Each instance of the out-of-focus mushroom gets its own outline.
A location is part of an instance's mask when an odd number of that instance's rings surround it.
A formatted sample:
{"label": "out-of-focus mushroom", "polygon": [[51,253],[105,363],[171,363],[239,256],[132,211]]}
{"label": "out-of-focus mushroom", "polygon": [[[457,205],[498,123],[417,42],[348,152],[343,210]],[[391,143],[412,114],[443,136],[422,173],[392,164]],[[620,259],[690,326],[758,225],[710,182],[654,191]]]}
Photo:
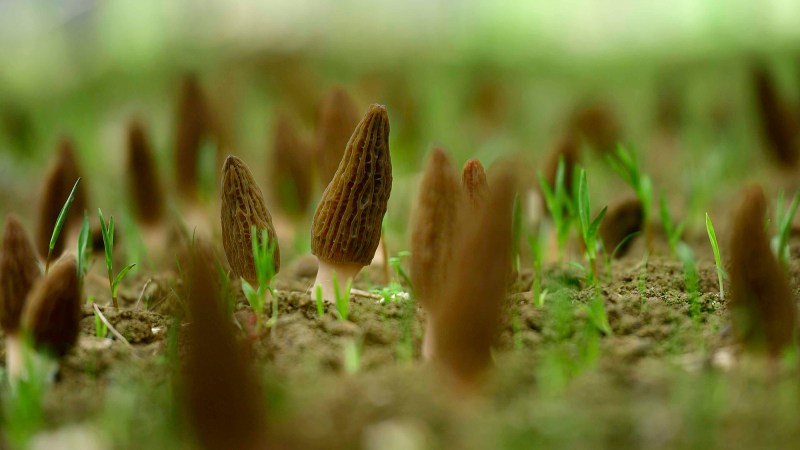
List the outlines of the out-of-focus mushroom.
{"label": "out-of-focus mushroom", "polygon": [[149,227],[159,224],[163,220],[165,211],[165,203],[164,192],[158,172],[156,163],[144,125],[138,121],[132,121],[128,128],[127,141],[128,161],[128,191],[136,220],[142,225]]}
{"label": "out-of-focus mushroom", "polygon": [[755,94],[756,106],[764,140],[767,148],[770,152],[773,159],[781,165],[795,167],[800,159],[800,127],[792,110],[781,96],[774,80],[764,66],[755,66],[752,72],[752,78]]}
{"label": "out-of-focus mushroom", "polygon": [[257,186],[250,171],[242,160],[230,154],[225,161],[223,167],[221,201],[221,220],[223,245],[228,261],[235,276],[243,278],[253,284],[257,283],[257,277],[252,249],[251,228],[254,226],[259,233],[266,228],[270,242],[275,242],[273,257],[275,273],[280,270],[280,251],[276,241],[276,235],[272,222],[272,218],[266,207],[261,190]]}
{"label": "out-of-focus mushroom", "polygon": [[311,199],[313,179],[312,167],[308,163],[312,158],[311,149],[301,138],[295,126],[285,114],[280,114],[274,126],[274,141],[272,154],[273,160],[271,178],[273,183],[272,188],[283,212],[293,216],[302,216],[307,213]]}
{"label": "out-of-focus mushroom", "polygon": [[316,159],[320,181],[323,186],[329,184],[337,170],[353,130],[357,126],[359,118],[356,104],[347,91],[340,87],[334,87],[330,91],[321,105],[321,112],[316,139]]}
{"label": "out-of-focus mushroom", "polygon": [[771,250],[768,236],[765,228],[766,212],[766,200],[760,186],[751,186],[744,191],[740,205],[733,215],[732,230],[729,250],[730,260],[730,311],[734,332],[740,342],[751,351],[765,352],[774,359],[778,358],[795,337],[797,317],[796,306],[788,280]]}
{"label": "out-of-focus mushroom", "polygon": [[21,376],[23,365],[20,330],[20,325],[22,314],[27,297],[35,282],[41,277],[41,273],[34,248],[22,225],[15,215],[10,214],[6,219],[0,250],[0,326],[5,334],[6,356],[6,369],[11,380]]}
{"label": "out-of-focus mushroom", "polygon": [[435,345],[435,331],[432,326],[432,317],[438,307],[439,291],[445,283],[448,265],[453,263],[453,246],[459,226],[459,216],[463,208],[465,194],[460,186],[456,169],[447,153],[442,148],[434,148],[431,153],[419,189],[415,220],[412,227],[411,244],[410,273],[415,295],[428,313],[428,320],[423,346],[423,355],[427,360],[432,356]]}
{"label": "out-of-focus mushroom", "polygon": [[335,298],[333,282],[335,276],[343,287],[347,280],[355,277],[363,266],[370,264],[374,256],[381,237],[382,221],[386,211],[392,183],[392,174],[388,140],[389,130],[388,113],[383,105],[372,105],[353,133],[348,143],[342,160],[332,180],[325,190],[315,213],[312,225],[312,253],[319,259],[319,267],[315,284],[312,290],[312,299],[315,295],[316,286],[321,286],[323,297],[326,301],[333,302]]}
{"label": "out-of-focus mushroom", "polygon": [[640,200],[636,198],[630,198],[619,203],[610,208],[600,225],[599,234],[606,252],[613,254],[615,258],[621,258],[626,254],[630,247],[634,234],[642,231],[643,223],[643,208]]}
{"label": "out-of-focus mushroom", "polygon": [[595,152],[603,154],[612,153],[621,139],[622,132],[621,127],[613,111],[608,105],[597,103],[588,106],[578,110],[574,114],[571,120],[571,129],[579,136],[586,140],[590,146]]}

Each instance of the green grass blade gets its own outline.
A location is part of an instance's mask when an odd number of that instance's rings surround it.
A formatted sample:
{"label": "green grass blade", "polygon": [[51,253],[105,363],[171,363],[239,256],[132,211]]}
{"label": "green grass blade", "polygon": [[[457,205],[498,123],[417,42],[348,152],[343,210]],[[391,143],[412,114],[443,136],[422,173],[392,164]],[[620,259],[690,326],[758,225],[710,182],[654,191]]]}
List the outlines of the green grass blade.
{"label": "green grass blade", "polygon": [[50,241],[48,251],[48,253],[52,253],[61,231],[72,203],[73,203],[78,185],[81,179],[78,177],[66,201],[58,215]]}

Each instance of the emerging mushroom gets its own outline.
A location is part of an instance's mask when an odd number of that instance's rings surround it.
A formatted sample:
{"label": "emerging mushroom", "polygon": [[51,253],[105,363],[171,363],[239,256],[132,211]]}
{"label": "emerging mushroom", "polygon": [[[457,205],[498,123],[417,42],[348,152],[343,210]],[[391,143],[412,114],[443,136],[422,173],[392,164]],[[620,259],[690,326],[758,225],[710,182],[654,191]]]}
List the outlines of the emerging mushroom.
{"label": "emerging mushroom", "polygon": [[164,192],[158,172],[156,163],[145,128],[141,122],[133,121],[129,124],[127,137],[129,189],[129,194],[135,217],[140,224],[151,227],[160,223],[163,219],[165,211],[164,198]]}
{"label": "emerging mushroom", "polygon": [[391,162],[388,143],[389,127],[388,117],[385,107],[381,105],[372,105],[353,133],[346,147],[343,158],[332,180],[325,190],[315,213],[312,225],[312,253],[319,259],[319,267],[315,284],[312,290],[312,298],[315,298],[316,286],[321,286],[323,298],[331,303],[335,300],[333,281],[334,275],[342,286],[357,275],[363,266],[370,264],[374,256],[381,237],[382,221],[386,211],[392,183]]}
{"label": "emerging mushroom", "polygon": [[596,103],[577,110],[573,115],[570,123],[572,131],[585,140],[596,153],[604,154],[613,152],[621,138],[622,132],[621,127],[613,111],[608,105],[600,103]]}
{"label": "emerging mushroom", "polygon": [[266,229],[270,242],[275,242],[273,257],[275,273],[280,270],[280,251],[277,244],[275,231],[272,222],[272,218],[266,207],[261,190],[256,184],[250,171],[242,160],[230,154],[224,162],[221,198],[221,220],[223,245],[228,261],[235,276],[243,278],[250,283],[256,284],[258,280],[252,249],[251,230],[253,226],[259,233]]}
{"label": "emerging mushroom", "polygon": [[274,140],[272,156],[273,160],[271,178],[273,183],[272,189],[279,202],[281,210],[294,216],[304,216],[308,211],[311,200],[313,181],[313,172],[309,162],[313,157],[310,147],[304,142],[295,126],[285,114],[280,114],[274,126]]}
{"label": "emerging mushroom", "polygon": [[38,265],[35,250],[22,225],[15,215],[11,214],[6,219],[0,252],[0,324],[5,335],[6,353],[6,369],[11,380],[17,378],[22,374],[23,364],[20,330],[20,323],[23,309],[28,295],[35,282],[41,277],[41,271]]}
{"label": "emerging mushroom", "polygon": [[629,249],[633,239],[633,235],[642,231],[643,223],[643,207],[639,198],[630,198],[617,204],[610,208],[600,225],[599,234],[605,248],[605,251],[617,258],[623,257]]}
{"label": "emerging mushroom", "polygon": [[188,75],[182,80],[177,109],[174,162],[175,172],[175,178],[179,195],[185,200],[191,202],[196,200],[198,194],[199,182],[198,168],[201,146],[204,140],[211,136],[211,120],[207,100],[195,75]]}
{"label": "emerging mushroom", "polygon": [[321,111],[317,134],[316,151],[316,156],[319,178],[323,186],[329,184],[341,162],[343,154],[353,130],[358,124],[358,111],[355,103],[347,91],[340,87],[334,87],[330,91],[321,105]]}
{"label": "emerging mushroom", "polygon": [[432,326],[432,317],[439,306],[436,302],[440,299],[439,290],[445,284],[448,265],[453,262],[453,246],[459,226],[459,216],[463,208],[465,196],[459,183],[457,172],[450,158],[442,148],[433,148],[419,188],[416,215],[412,230],[411,245],[410,274],[416,298],[421,302],[428,314],[428,321],[422,350],[424,358],[429,359],[433,352],[435,344],[435,331]]}
{"label": "emerging mushroom", "polygon": [[59,360],[64,357],[75,344],[77,340],[80,328],[81,310],[81,293],[80,284],[77,272],[76,259],[72,256],[66,256],[59,259],[46,276],[37,283],[29,294],[22,316],[22,327],[25,332],[30,333],[34,349],[38,355]]}
{"label": "emerging mushroom", "polygon": [[466,162],[463,169],[462,178],[462,182],[464,190],[470,203],[474,207],[478,207],[486,196],[488,188],[486,174],[481,162],[475,159],[471,159]]}
{"label": "emerging mushroom", "polygon": [[500,167],[494,174],[486,200],[477,211],[472,219],[463,224],[464,229],[457,239],[452,261],[448,267],[445,283],[432,318],[435,335],[435,345],[433,359],[463,388],[474,389],[491,361],[490,351],[499,330],[502,309],[510,268],[512,237],[512,209],[516,181],[510,168]]}
{"label": "emerging mushroom", "polygon": [[795,166],[800,158],[800,127],[793,112],[781,96],[774,80],[763,66],[757,65],[752,72],[752,80],[755,92],[756,107],[764,141],[773,158],[783,166]]}
{"label": "emerging mushroom", "polygon": [[789,282],[770,248],[769,238],[765,229],[766,201],[762,189],[758,186],[751,186],[744,191],[741,204],[733,216],[733,226],[730,238],[730,311],[734,332],[740,342],[751,351],[765,352],[774,359],[779,357],[795,336],[797,313]]}
{"label": "emerging mushroom", "polygon": [[[82,177],[78,165],[71,139],[67,137],[62,137],[58,145],[58,149],[55,161],[48,171],[43,183],[39,206],[39,212],[37,221],[35,238],[37,247],[41,258],[47,258],[50,240],[57,218],[77,179]],[[86,184],[82,181],[78,186],[62,232],[55,244],[52,254],[53,259],[57,257],[63,252],[65,242],[73,242],[81,225],[87,205]]]}

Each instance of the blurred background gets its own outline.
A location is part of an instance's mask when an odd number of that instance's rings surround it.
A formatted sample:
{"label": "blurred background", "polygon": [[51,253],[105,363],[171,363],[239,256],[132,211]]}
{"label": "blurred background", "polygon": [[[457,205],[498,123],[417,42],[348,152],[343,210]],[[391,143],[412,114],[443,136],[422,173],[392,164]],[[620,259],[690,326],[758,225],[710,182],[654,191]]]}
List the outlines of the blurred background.
{"label": "blurred background", "polygon": [[[645,169],[676,204],[705,203],[746,177],[769,179],[769,161],[754,111],[752,68],[764,66],[784,99],[800,112],[800,1],[686,0],[647,2],[633,0],[511,1],[506,2],[413,0],[402,2],[349,0],[333,2],[299,0],[190,2],[186,1],[0,0],[0,216],[13,209],[31,221],[27,205],[35,201],[38,183],[61,135],[72,135],[94,202],[110,208],[124,195],[126,128],[134,117],[142,121],[149,133],[167,186],[171,186],[176,115],[181,82],[188,75],[196,76],[221,129],[223,152],[243,156],[267,191],[275,117],[286,114],[304,139],[311,142],[319,123],[321,101],[333,86],[342,86],[355,98],[361,115],[370,103],[387,104],[391,123],[391,148],[396,180],[387,222],[403,229],[413,196],[415,176],[432,144],[443,145],[461,162],[478,157],[487,166],[503,154],[521,154],[530,165],[531,179],[545,156],[571,128],[593,126],[611,142],[622,141],[640,153]],[[609,203],[625,185],[609,176],[609,182],[593,182],[597,202]],[[205,196],[214,200],[217,160],[204,161]],[[587,159],[586,166],[601,162],[603,158]],[[589,171],[591,179],[606,172]]]}

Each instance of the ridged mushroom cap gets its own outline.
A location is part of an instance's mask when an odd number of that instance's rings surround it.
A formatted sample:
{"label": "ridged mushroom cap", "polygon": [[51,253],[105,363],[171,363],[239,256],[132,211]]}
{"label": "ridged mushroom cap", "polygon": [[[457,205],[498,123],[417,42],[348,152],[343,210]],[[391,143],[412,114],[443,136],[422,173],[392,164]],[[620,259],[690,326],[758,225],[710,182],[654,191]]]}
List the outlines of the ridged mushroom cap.
{"label": "ridged mushroom cap", "polygon": [[23,312],[22,327],[29,332],[37,349],[43,350],[58,358],[62,357],[75,345],[79,333],[81,313],[80,311],[81,299],[80,283],[78,278],[75,257],[66,257],[61,259],[52,267],[47,275],[36,284],[30,293]]}
{"label": "ridged mushroom cap", "polygon": [[459,217],[465,197],[458,178],[458,174],[448,154],[442,148],[433,148],[419,187],[416,213],[412,229],[411,244],[410,274],[416,295],[428,310],[433,307],[436,299],[434,291],[444,283],[446,269],[452,261],[454,240],[459,225]]}
{"label": "ridged mushroom cap", "polygon": [[6,219],[0,251],[0,325],[6,333],[15,333],[19,328],[22,312],[28,295],[36,280],[41,277],[41,271],[37,263],[36,253],[30,240],[22,225],[15,215],[11,214]]}
{"label": "ridged mushroom cap", "polygon": [[259,233],[264,229],[267,229],[269,241],[275,242],[274,261],[276,274],[280,268],[280,253],[271,216],[266,207],[262,193],[258,187],[250,171],[242,160],[230,154],[225,161],[223,167],[221,201],[221,218],[223,245],[228,261],[235,276],[243,278],[249,282],[253,283],[257,281],[255,265],[252,252],[251,226],[255,226]]}
{"label": "ridged mushroom cap", "polygon": [[388,140],[389,130],[388,113],[383,105],[372,105],[353,133],[347,145],[342,161],[330,183],[325,190],[315,213],[312,228],[312,253],[321,260],[332,263],[367,265],[372,261],[381,236],[382,221],[386,211],[392,184],[392,174]]}
{"label": "ridged mushroom cap", "polygon": [[128,168],[129,194],[136,218],[139,222],[150,225],[157,223],[163,219],[165,209],[164,204],[164,194],[155,159],[146,132],[142,123],[138,121],[134,121],[129,124],[127,139],[128,143]]}

